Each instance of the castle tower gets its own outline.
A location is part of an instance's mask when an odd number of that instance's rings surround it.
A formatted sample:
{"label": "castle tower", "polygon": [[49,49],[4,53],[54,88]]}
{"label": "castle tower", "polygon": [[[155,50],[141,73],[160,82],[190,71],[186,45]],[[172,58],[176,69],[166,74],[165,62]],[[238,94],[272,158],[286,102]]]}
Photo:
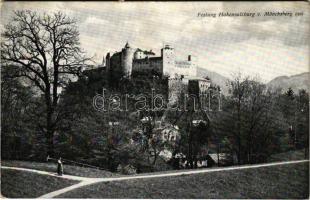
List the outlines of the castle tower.
{"label": "castle tower", "polygon": [[106,59],[106,64],[105,65],[108,72],[110,69],[110,53],[107,53],[106,57],[105,61]]}
{"label": "castle tower", "polygon": [[176,76],[175,75],[175,54],[174,49],[169,46],[170,45],[165,45],[165,47],[161,49],[161,54],[163,62],[163,74],[172,77]]}
{"label": "castle tower", "polygon": [[121,62],[122,72],[124,76],[130,77],[132,70],[133,56],[134,58],[135,49],[131,48],[129,44],[128,45],[128,41],[125,46],[122,50]]}
{"label": "castle tower", "polygon": [[190,62],[191,66],[189,75],[193,76],[197,76],[197,57],[193,55],[188,55],[188,62]]}

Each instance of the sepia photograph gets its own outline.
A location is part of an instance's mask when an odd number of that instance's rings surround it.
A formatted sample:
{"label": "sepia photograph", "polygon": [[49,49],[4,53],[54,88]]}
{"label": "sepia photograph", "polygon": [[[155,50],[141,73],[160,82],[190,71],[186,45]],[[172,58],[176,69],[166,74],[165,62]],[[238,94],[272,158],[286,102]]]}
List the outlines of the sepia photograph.
{"label": "sepia photograph", "polygon": [[309,54],[310,29],[309,2],[304,1],[262,2],[257,1],[235,2],[220,1],[208,2],[168,2],[32,1],[2,1],[0,23],[1,43],[1,198],[84,199],[309,199]]}

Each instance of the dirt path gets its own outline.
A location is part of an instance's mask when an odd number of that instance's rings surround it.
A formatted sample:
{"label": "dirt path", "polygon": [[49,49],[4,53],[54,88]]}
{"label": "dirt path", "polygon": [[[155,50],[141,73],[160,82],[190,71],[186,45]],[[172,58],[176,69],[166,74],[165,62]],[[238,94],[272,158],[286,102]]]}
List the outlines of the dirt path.
{"label": "dirt path", "polygon": [[61,189],[44,195],[37,198],[52,198],[72,190],[92,184],[103,182],[120,181],[124,180],[137,179],[156,178],[161,177],[178,176],[194,174],[202,173],[206,173],[222,171],[249,169],[273,166],[291,164],[301,163],[305,162],[309,162],[309,160],[298,160],[296,161],[277,162],[271,163],[251,165],[237,166],[220,168],[216,168],[196,170],[191,170],[179,172],[156,174],[143,175],[129,176],[110,178],[91,178],[75,176],[68,175],[58,176],[57,174],[43,171],[29,169],[1,166],[1,168],[6,169],[10,169],[26,171],[47,175],[60,177],[75,180],[81,181],[80,183]]}
{"label": "dirt path", "polygon": [[87,180],[90,178],[84,177],[75,176],[69,175],[64,175],[60,176],[56,173],[49,172],[32,169],[24,168],[15,167],[1,166],[2,169],[7,169],[23,171],[31,172],[40,174],[45,175],[53,176],[55,177],[68,179],[72,180],[83,181]]}

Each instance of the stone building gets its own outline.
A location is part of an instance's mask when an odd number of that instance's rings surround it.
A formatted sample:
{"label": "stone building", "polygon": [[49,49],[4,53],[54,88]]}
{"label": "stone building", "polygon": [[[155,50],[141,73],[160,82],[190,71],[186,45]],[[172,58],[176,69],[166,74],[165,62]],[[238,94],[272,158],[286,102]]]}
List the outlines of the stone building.
{"label": "stone building", "polygon": [[[176,60],[175,49],[169,45],[165,45],[161,50],[161,52],[159,56],[155,54],[152,50],[149,51],[131,47],[128,41],[122,50],[113,54],[107,53],[105,60],[105,65],[107,72],[109,72],[111,76],[116,77],[123,77],[132,78],[136,75],[143,75],[150,76],[155,75],[163,78],[166,77],[168,78],[169,89],[168,96],[173,96],[177,97],[181,91],[186,91],[189,85],[195,84],[199,89],[199,93],[207,90],[210,85],[210,80],[197,76],[197,69],[196,58],[189,54],[185,60]],[[172,100],[173,103],[173,97]]]}
{"label": "stone building", "polygon": [[121,51],[114,53],[111,57],[110,53],[107,53],[106,58],[106,67],[108,71],[112,71],[115,73],[119,73],[119,75],[129,77],[129,78],[135,73],[155,74],[162,76],[175,77],[176,75],[191,76],[196,76],[197,68],[196,64],[193,60],[193,57],[189,54],[186,60],[176,60],[174,48],[170,47],[169,45],[165,45],[161,50],[161,56],[156,56],[154,52],[150,51],[142,50],[139,48],[132,48],[127,41],[127,43]]}

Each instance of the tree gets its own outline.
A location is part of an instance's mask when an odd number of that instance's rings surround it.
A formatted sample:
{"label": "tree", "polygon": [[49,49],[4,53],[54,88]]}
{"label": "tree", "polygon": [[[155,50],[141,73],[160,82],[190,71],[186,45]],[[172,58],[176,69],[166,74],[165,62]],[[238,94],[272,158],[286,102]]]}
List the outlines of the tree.
{"label": "tree", "polygon": [[[198,85],[193,85],[189,86],[188,91],[181,90],[177,98],[178,106],[183,105],[177,109],[167,109],[165,114],[165,118],[173,125],[177,125],[181,134],[181,138],[179,144],[175,149],[175,153],[180,152],[184,154],[187,158],[187,162],[191,168],[197,168],[198,157],[202,155],[202,150],[207,146],[208,148],[208,142],[212,135],[210,116],[210,112],[205,110],[200,101],[206,101],[200,97],[200,93]],[[218,106],[218,104],[213,104],[213,101],[217,98],[209,96],[210,100],[212,103],[212,109],[215,109],[214,105]],[[209,92],[216,92],[215,88],[209,88]],[[188,95],[187,101],[185,101],[184,95]],[[186,109],[183,108],[186,107]]]}
{"label": "tree", "polygon": [[296,112],[295,110],[296,118],[296,125],[295,130],[296,128],[295,135],[295,148],[305,148],[305,157],[307,157],[307,153],[309,150],[309,100],[309,94],[304,90],[300,90],[296,96]]}
{"label": "tree", "polygon": [[59,88],[64,87],[71,77],[79,75],[83,67],[90,58],[86,58],[80,47],[78,27],[75,20],[60,12],[49,15],[45,13],[41,14],[27,10],[25,11],[16,11],[10,23],[6,25],[2,34],[1,53],[2,64],[9,65],[17,65],[19,68],[18,75],[26,78],[35,85],[44,96],[45,110],[45,123],[40,125],[41,131],[45,133],[48,148],[47,153],[53,155],[53,138],[54,134],[57,128],[57,125],[61,119],[60,111],[57,109],[59,97]]}
{"label": "tree", "polygon": [[33,130],[36,128],[33,122],[34,122],[38,119],[36,115],[38,110],[35,106],[36,99],[33,95],[33,91],[31,91],[31,88],[23,85],[20,80],[11,77],[12,74],[14,74],[16,68],[14,66],[8,67],[1,67],[1,134],[2,138],[1,143],[2,154],[2,158],[9,159],[17,159],[29,155],[32,149],[31,146],[31,141],[33,137]]}
{"label": "tree", "polygon": [[249,78],[242,78],[238,76],[230,83],[231,87],[231,95],[227,97],[224,103],[222,115],[218,117],[217,122],[218,123],[222,133],[220,134],[222,138],[228,137],[231,145],[227,145],[237,156],[238,164],[262,162],[266,160],[269,155],[274,152],[276,148],[275,145],[277,142],[276,134],[282,134],[284,125],[281,110],[279,109],[277,99],[278,93],[270,91],[266,88],[266,86],[255,79]]}
{"label": "tree", "polygon": [[230,89],[233,108],[236,111],[231,114],[237,113],[236,114],[236,118],[234,119],[236,122],[236,126],[237,124],[235,135],[236,133],[237,149],[238,164],[241,164],[242,140],[241,130],[242,118],[241,114],[242,109],[242,105],[244,101],[246,93],[248,78],[243,79],[242,81],[241,75],[237,75],[234,80],[230,82],[231,90]]}

